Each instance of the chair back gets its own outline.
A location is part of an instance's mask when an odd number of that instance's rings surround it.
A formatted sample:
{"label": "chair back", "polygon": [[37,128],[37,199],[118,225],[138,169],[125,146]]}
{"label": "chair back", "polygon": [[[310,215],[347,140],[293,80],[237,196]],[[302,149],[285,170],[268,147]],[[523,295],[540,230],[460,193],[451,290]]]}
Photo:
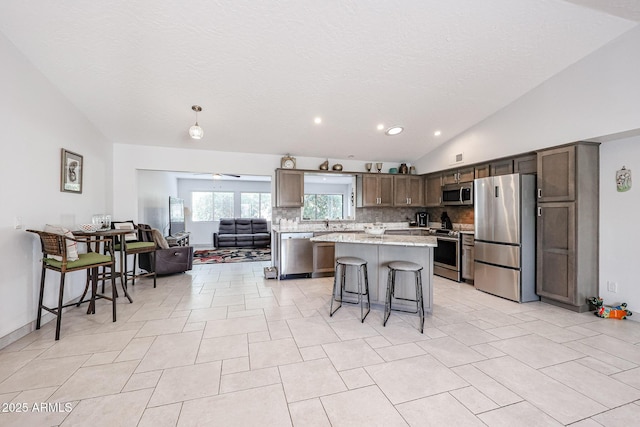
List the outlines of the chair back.
{"label": "chair back", "polygon": [[32,230],[30,229],[26,231],[38,234],[40,238],[43,256],[57,256],[62,257],[63,260],[66,260],[67,256],[66,250],[67,248],[66,241],[66,237],[63,235],[47,232],[36,230]]}

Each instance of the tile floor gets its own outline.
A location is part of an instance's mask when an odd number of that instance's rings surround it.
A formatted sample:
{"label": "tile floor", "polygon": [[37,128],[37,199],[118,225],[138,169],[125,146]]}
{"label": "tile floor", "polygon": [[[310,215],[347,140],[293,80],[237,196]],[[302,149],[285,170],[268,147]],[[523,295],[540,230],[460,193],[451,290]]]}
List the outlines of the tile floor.
{"label": "tile floor", "polygon": [[601,426],[637,425],[640,418],[640,322],[598,319],[590,313],[577,314],[542,303],[517,304],[476,291],[472,286],[435,278],[433,314],[426,316],[424,334],[418,333],[416,316],[393,313],[386,328],[381,325],[381,310],[374,310],[361,325],[357,306],[345,305],[330,319],[328,309],[332,278],[280,281],[263,279],[263,263],[196,266],[190,273],[160,278],[156,289],[145,279],[132,288],[133,305],[120,298],[117,323],[111,322],[108,302],[99,301],[97,315],[85,315],[86,307],[69,309],[64,315],[61,341],[54,342],[53,321],[0,351],[0,425],[5,426],[265,426],[444,426]]}

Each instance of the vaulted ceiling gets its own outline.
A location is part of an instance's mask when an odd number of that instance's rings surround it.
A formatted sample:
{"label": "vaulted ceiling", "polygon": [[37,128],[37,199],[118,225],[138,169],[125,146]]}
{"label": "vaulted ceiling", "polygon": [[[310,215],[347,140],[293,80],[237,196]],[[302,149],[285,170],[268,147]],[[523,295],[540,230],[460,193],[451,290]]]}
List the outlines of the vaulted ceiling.
{"label": "vaulted ceiling", "polygon": [[[75,0],[45,1],[3,0],[0,4],[0,30],[110,141],[117,143],[334,158],[413,160],[501,109],[536,86],[640,23],[640,2],[624,0],[323,0],[283,0],[257,1],[241,0],[191,1],[151,0],[90,2]],[[204,108],[197,118],[205,137],[198,141],[188,138],[187,129],[195,122],[194,103]],[[376,128],[380,125],[402,125],[406,131],[392,138]]]}

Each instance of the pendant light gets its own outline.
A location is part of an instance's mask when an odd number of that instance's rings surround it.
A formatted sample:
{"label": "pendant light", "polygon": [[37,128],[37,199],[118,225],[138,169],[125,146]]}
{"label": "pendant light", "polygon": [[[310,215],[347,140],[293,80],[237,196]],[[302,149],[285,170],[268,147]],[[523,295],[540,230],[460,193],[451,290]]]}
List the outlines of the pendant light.
{"label": "pendant light", "polygon": [[197,118],[198,112],[202,112],[202,107],[193,104],[192,109],[196,114],[196,121],[195,125],[191,126],[189,130],[189,134],[192,139],[194,139],[198,140],[202,138],[204,133],[202,128],[198,125]]}

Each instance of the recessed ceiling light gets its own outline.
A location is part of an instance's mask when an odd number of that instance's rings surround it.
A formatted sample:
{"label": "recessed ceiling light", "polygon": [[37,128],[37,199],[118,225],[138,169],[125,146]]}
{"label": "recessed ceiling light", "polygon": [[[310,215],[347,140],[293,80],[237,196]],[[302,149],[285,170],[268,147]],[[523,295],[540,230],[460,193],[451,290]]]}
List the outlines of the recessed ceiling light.
{"label": "recessed ceiling light", "polygon": [[314,123],[317,124],[321,124],[322,122],[322,118],[320,117],[315,117],[314,119]]}
{"label": "recessed ceiling light", "polygon": [[439,136],[441,135],[441,131],[438,130],[434,132],[434,136]]}
{"label": "recessed ceiling light", "polygon": [[388,128],[385,133],[387,135],[392,136],[400,134],[404,130],[403,127],[399,126],[393,126],[389,128]]}
{"label": "recessed ceiling light", "polygon": [[384,130],[384,126],[385,128],[384,124],[378,124],[377,126],[377,130]]}

